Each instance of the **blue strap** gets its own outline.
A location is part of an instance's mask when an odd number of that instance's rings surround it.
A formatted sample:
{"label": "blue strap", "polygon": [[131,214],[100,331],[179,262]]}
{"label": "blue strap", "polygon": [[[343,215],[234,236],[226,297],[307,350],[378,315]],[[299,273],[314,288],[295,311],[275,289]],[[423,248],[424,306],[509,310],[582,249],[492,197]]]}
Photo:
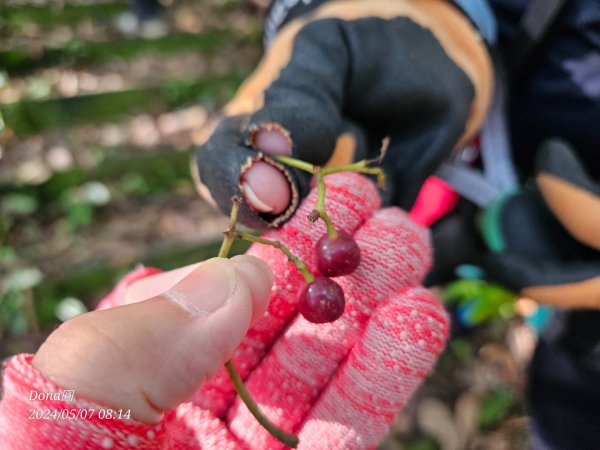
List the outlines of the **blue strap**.
{"label": "blue strap", "polygon": [[[315,8],[326,2],[326,0],[274,0],[271,4],[267,17],[265,25],[264,43],[266,48],[268,48],[280,27],[290,20],[291,18]],[[495,18],[487,0],[452,0],[472,21],[476,25],[486,42],[490,45],[495,45],[497,38],[497,26]]]}
{"label": "blue strap", "polygon": [[512,151],[509,132],[507,124],[505,99],[506,95],[506,89],[504,80],[497,76],[495,82],[495,89],[493,101],[490,110],[481,130],[481,153],[484,171],[484,175],[490,184],[494,186],[502,192],[508,192],[512,191],[518,187],[518,179],[512,158]]}
{"label": "blue strap", "polygon": [[493,13],[489,5],[487,0],[453,0],[455,4],[463,10],[477,26],[481,34],[489,45],[494,45],[497,40],[497,24]]}
{"label": "blue strap", "polygon": [[451,185],[453,189],[461,195],[482,208],[487,208],[505,193],[515,190],[518,186],[518,180],[514,166],[505,114],[505,88],[503,79],[496,77],[494,97],[491,109],[481,130],[481,151],[483,166],[483,170],[473,168],[455,158],[446,162],[436,171],[436,175]]}

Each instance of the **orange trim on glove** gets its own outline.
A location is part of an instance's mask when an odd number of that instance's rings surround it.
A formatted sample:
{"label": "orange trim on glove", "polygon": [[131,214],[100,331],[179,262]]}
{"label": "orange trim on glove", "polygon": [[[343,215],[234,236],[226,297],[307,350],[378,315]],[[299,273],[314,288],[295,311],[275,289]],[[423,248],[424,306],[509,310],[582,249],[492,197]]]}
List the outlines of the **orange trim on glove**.
{"label": "orange trim on glove", "polygon": [[493,90],[493,66],[482,37],[468,19],[447,1],[437,0],[385,0],[355,1],[348,0],[327,2],[310,14],[297,19],[283,27],[273,42],[272,46],[252,75],[242,84],[235,97],[224,109],[226,115],[249,114],[261,108],[264,103],[264,92],[273,81],[278,77],[280,72],[290,61],[295,37],[302,27],[312,20],[331,18],[338,18],[346,20],[355,20],[367,17],[377,17],[388,19],[399,17],[408,17],[434,34],[450,58],[462,69],[473,84],[475,93],[471,114],[463,134],[457,143],[456,148],[461,147],[470,140],[482,124],[491,103]]}

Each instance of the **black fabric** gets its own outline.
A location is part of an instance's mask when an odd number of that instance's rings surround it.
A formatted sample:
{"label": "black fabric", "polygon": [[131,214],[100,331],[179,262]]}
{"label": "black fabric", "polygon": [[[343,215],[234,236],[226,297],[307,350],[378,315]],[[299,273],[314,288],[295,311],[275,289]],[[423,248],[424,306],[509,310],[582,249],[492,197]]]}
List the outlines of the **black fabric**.
{"label": "black fabric", "polygon": [[533,70],[524,84],[511,98],[509,114],[515,160],[523,177],[531,175],[534,169],[535,151],[543,140],[555,136],[569,142],[577,151],[591,176],[596,179],[600,179],[600,5],[597,0],[571,0]]}
{"label": "black fabric", "polygon": [[[509,115],[514,158],[521,175],[524,179],[534,174],[536,153],[539,144],[550,137],[557,136],[573,145],[577,156],[591,180],[597,183],[600,179],[600,3],[596,0],[570,0],[564,13],[542,51],[536,55],[536,60],[522,86],[511,95]],[[536,350],[530,373],[530,398],[532,426],[530,430],[530,444],[534,450],[594,450],[600,448],[600,311],[558,311],[556,320],[549,325]],[[501,48],[508,48],[518,32],[518,23],[530,0],[490,0],[499,24]],[[545,169],[591,191],[590,180],[580,176],[580,171],[569,157],[556,155],[538,166],[538,170]],[[534,256],[529,263],[520,258],[518,263],[542,271],[540,264],[546,259]],[[600,264],[600,253],[587,249],[588,258],[579,261]],[[572,238],[566,237],[568,244],[558,242],[559,237],[553,246],[562,255],[572,243]],[[556,221],[550,219],[540,231],[547,235],[553,232],[544,228],[555,229]],[[548,271],[550,275],[562,273],[564,263]],[[520,271],[515,269],[514,274],[503,278],[517,279]],[[504,260],[508,268],[512,262]],[[528,278],[536,278],[536,274],[530,274]]]}
{"label": "black fabric", "polygon": [[525,287],[559,285],[569,284],[588,280],[600,276],[600,264],[595,261],[583,261],[579,260],[567,261],[562,261],[554,259],[543,259],[518,253],[502,252],[503,253],[486,255],[483,265],[490,280],[497,282],[517,292]]}
{"label": "black fabric", "polygon": [[[600,3],[596,0],[569,0],[568,5],[550,39],[536,58],[536,64],[521,88],[510,100],[510,122],[516,159],[521,175],[525,178],[531,175],[534,169],[535,151],[541,142],[551,136],[556,136],[573,143],[593,178],[600,178],[600,119]],[[519,32],[519,22],[531,0],[489,0],[498,23],[500,49],[506,49],[513,43]],[[326,2],[324,0],[302,1],[278,0],[272,3],[271,10],[286,9],[284,24]],[[505,62],[510,67],[511,60]]]}
{"label": "black fabric", "polygon": [[595,450],[599,448],[600,440],[600,326],[600,311],[561,311],[556,313],[546,332],[541,337],[530,368],[529,393],[531,400],[531,445],[534,450]]}
{"label": "black fabric", "polygon": [[[243,198],[240,188],[241,169],[250,161],[260,157],[258,153],[245,146],[243,133],[248,120],[248,116],[237,116],[223,119],[209,141],[197,150],[196,159],[199,174],[202,181],[210,191],[213,198],[219,207],[225,214],[229,215],[232,205],[232,199],[235,195]],[[277,166],[284,170],[292,186],[292,190],[299,194],[293,204],[282,215],[260,214],[251,209],[245,201],[241,204],[238,221],[252,228],[259,230],[279,225],[281,217],[291,215],[299,201],[299,197],[308,194],[310,180],[307,174],[298,170]]]}
{"label": "black fabric", "polygon": [[446,284],[456,279],[456,268],[461,265],[466,264],[481,265],[486,248],[475,227],[475,216],[478,211],[477,207],[463,198],[451,213],[432,225],[431,232],[434,251],[433,266],[428,273],[424,282],[424,286],[438,286]]}
{"label": "black fabric", "polygon": [[[264,40],[267,47],[275,36],[278,30],[290,22],[302,16],[309,16],[311,12],[330,0],[273,0],[270,5],[267,14]],[[469,19],[469,20],[477,29],[477,25],[473,19],[467,15],[461,7],[452,0],[448,0],[463,14]]]}
{"label": "black fabric", "polygon": [[[390,184],[392,202],[410,208],[423,181],[450,153],[454,144],[464,129],[474,95],[474,89],[468,78],[446,54],[432,33],[407,18],[389,20],[368,18],[351,21],[332,19],[317,20],[306,25],[295,39],[292,59],[280,76],[266,92],[265,102],[267,106],[253,116],[252,123],[276,121],[290,131],[294,145],[293,156],[320,165],[329,159],[344,116],[359,124],[378,144],[385,135],[391,136],[391,146],[383,166],[395,182]],[[372,151],[378,151],[379,144]]]}
{"label": "black fabric", "polygon": [[[530,445],[535,450],[600,449],[600,311],[559,311],[555,313],[556,317],[548,326],[538,345],[530,370],[529,404],[531,409]],[[487,254],[482,265],[493,281],[498,282],[516,291],[528,286],[551,285],[576,282],[600,276],[600,253],[581,244],[571,237],[549,210],[538,192],[528,190],[512,197],[504,206],[501,216],[501,230],[506,242],[506,250],[498,254]],[[565,166],[569,173],[574,173]]]}
{"label": "black fabric", "polygon": [[598,252],[576,241],[550,212],[539,192],[532,190],[526,190],[513,196],[505,202],[499,215],[499,227],[505,246],[501,253],[487,255],[483,260],[484,267],[492,279],[516,291],[529,286],[552,285],[583,281],[600,275],[600,261]]}
{"label": "black fabric", "polygon": [[544,201],[540,193],[534,189],[527,189],[509,198],[504,204],[500,216],[500,230],[506,244],[505,251],[540,259],[552,258],[560,261],[577,260],[583,260],[594,261],[598,259],[598,252],[576,241],[554,216]]}
{"label": "black fabric", "polygon": [[537,174],[544,173],[553,175],[596,196],[600,197],[600,185],[592,180],[583,164],[578,157],[574,150],[565,142],[558,140],[549,140],[543,144],[536,159],[536,170]]}
{"label": "black fabric", "polygon": [[489,3],[493,11],[498,27],[498,46],[503,49],[511,45],[518,36],[519,32],[519,27],[520,21],[525,11],[531,0],[490,0]]}
{"label": "black fabric", "polygon": [[265,29],[265,40],[268,45],[279,29],[291,21],[299,17],[309,13],[316,8],[327,2],[329,0],[274,0],[270,5],[267,14]]}
{"label": "black fabric", "polygon": [[[229,194],[237,191],[239,172],[228,166],[247,157],[251,133],[263,124],[276,123],[288,130],[292,141],[292,156],[322,166],[331,156],[338,136],[347,128],[346,124],[351,121],[369,143],[372,156],[377,156],[383,137],[390,136],[391,142],[383,167],[390,179],[387,200],[408,209],[412,204],[422,183],[450,153],[463,132],[469,116],[474,95],[473,85],[465,74],[445,52],[433,34],[406,17],[388,20],[369,18],[347,21],[336,19],[316,20],[305,25],[297,34],[289,63],[266,91],[264,106],[249,117],[242,131],[229,129],[235,136],[230,135],[224,129],[212,136],[198,156],[201,177],[223,210],[230,208]],[[254,227],[266,223],[263,218],[252,219],[244,213],[242,223]],[[207,150],[218,157],[206,158]],[[229,152],[241,152],[239,156],[225,155]],[[273,226],[282,222],[267,221]]]}

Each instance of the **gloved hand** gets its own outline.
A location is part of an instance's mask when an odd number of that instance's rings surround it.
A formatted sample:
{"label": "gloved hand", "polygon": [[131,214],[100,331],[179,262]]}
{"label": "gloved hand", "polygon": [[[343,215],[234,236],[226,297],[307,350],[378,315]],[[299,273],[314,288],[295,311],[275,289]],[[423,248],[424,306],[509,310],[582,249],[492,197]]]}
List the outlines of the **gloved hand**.
{"label": "gloved hand", "polygon": [[465,16],[451,2],[420,0],[354,0],[327,2],[283,27],[254,73],[242,86],[235,97],[226,107],[219,125],[210,139],[196,154],[196,178],[202,192],[208,191],[223,211],[229,213],[232,195],[243,194],[247,200],[241,211],[241,222],[253,228],[277,227],[292,215],[308,191],[307,174],[278,165],[270,155],[290,155],[319,166],[334,160],[336,164],[376,156],[383,137],[390,136],[391,145],[383,165],[389,179],[386,203],[409,209],[422,183],[451,152],[473,136],[485,116],[492,92],[492,66],[483,39]]}
{"label": "gloved hand", "polygon": [[590,178],[574,151],[565,143],[554,139],[543,144],[537,156],[536,184],[530,188],[508,195],[487,211],[483,221],[484,236],[494,253],[484,259],[485,271],[495,280],[527,297],[546,304],[569,308],[600,308],[600,184]]}
{"label": "gloved hand", "polygon": [[[100,443],[114,449],[130,448],[132,434],[138,448],[165,449],[220,449],[229,448],[272,449],[284,447],[263,430],[236,397],[233,387],[222,369],[193,396],[207,369],[230,358],[232,349],[221,345],[240,331],[221,320],[229,313],[243,331],[253,316],[259,316],[231,358],[264,414],[285,430],[299,433],[301,449],[370,449],[383,437],[390,423],[431,368],[444,347],[448,329],[448,318],[433,294],[419,286],[431,260],[427,231],[411,222],[400,208],[378,209],[380,201],[374,184],[357,174],[336,174],[327,177],[327,209],[336,228],[353,234],[362,252],[361,263],[352,275],[336,278],[346,294],[346,309],[341,318],[330,324],[312,324],[297,314],[297,295],[305,284],[300,273],[279,250],[256,243],[237,265],[251,264],[238,274],[238,287],[220,310],[198,303],[207,313],[190,319],[168,298],[187,307],[194,297],[186,274],[196,269],[184,268],[174,275],[165,273],[147,278],[108,298],[101,306],[105,307],[131,301],[135,303],[93,313],[113,320],[95,320],[94,327],[70,328],[77,334],[73,340],[63,337],[53,356],[59,360],[50,379],[75,355],[83,365],[92,364],[95,369],[88,380],[73,380],[72,371],[63,376],[62,384],[76,383],[86,387],[90,399],[116,391],[119,397],[103,401],[114,408],[125,408],[132,392],[145,392],[150,415],[140,418],[150,423],[185,398],[191,398],[154,425],[116,421],[49,421],[29,422],[28,442],[37,442],[36,427],[46,427],[41,437],[58,436],[50,448],[101,448]],[[314,190],[287,225],[267,233],[267,238],[280,240],[316,272],[312,246],[325,231],[323,223],[310,224],[306,218],[317,200]],[[21,380],[47,392],[59,388],[48,381],[36,382],[27,360],[17,358],[7,367],[5,398],[0,409],[0,436],[7,408],[33,408],[31,402],[16,399],[15,380]],[[253,254],[269,264],[275,276],[266,314],[262,315],[260,286],[270,283]],[[207,298],[223,298],[223,284],[220,280]],[[167,276],[175,286],[168,295],[161,294]],[[140,376],[123,379],[128,370]],[[90,408],[90,402],[81,400],[78,406]],[[243,298],[244,312],[235,312]],[[155,298],[138,302],[149,295]]]}

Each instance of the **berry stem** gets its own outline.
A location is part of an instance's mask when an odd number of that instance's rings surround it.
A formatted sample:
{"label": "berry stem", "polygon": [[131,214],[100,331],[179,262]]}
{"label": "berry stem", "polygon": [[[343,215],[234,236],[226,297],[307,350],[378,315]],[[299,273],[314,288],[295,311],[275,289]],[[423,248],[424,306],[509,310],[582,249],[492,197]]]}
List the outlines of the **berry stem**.
{"label": "berry stem", "polygon": [[285,246],[280,242],[275,240],[271,240],[256,236],[252,234],[244,232],[237,232],[236,237],[249,241],[273,246],[283,252],[288,258],[288,260],[294,264],[302,274],[306,282],[310,283],[316,279],[307,267],[302,260],[301,260],[296,256]]}
{"label": "berry stem", "polygon": [[240,205],[241,207],[242,199],[239,197],[235,196],[231,198],[232,202],[232,208],[230,214],[230,221],[229,225],[227,229],[224,233],[224,238],[220,249],[217,257],[227,258],[230,250],[235,240],[236,228]]}
{"label": "berry stem", "polygon": [[[337,239],[337,231],[325,210],[325,194],[326,188],[323,177],[329,173],[339,172],[344,170],[328,170],[294,158],[285,156],[275,156],[276,160],[289,166],[314,174],[317,180],[318,194],[317,206],[315,211],[318,215],[325,223],[328,235],[332,239]],[[318,217],[312,215],[308,217],[313,223]],[[369,161],[361,161],[362,165],[361,167],[366,167]],[[348,166],[339,166],[342,167],[350,167],[356,165],[350,165]]]}
{"label": "berry stem", "polygon": [[273,158],[278,161],[286,165],[314,174],[315,172],[315,166],[307,162],[294,158],[286,156],[274,156]]}
{"label": "berry stem", "polygon": [[376,175],[378,184],[381,188],[385,188],[385,175],[382,169],[378,167],[367,167],[370,161],[366,160],[362,160],[353,164],[324,168],[322,171],[324,176],[334,173],[343,172],[356,172],[365,174]]}
{"label": "berry stem", "polygon": [[331,220],[326,212],[325,206],[325,202],[326,186],[324,180],[325,175],[324,170],[320,170],[316,172],[318,197],[317,202],[317,206],[316,210],[318,211],[319,215],[325,223],[327,229],[327,233],[330,239],[336,239],[338,234]]}
{"label": "berry stem", "polygon": [[287,446],[293,448],[297,448],[299,441],[298,437],[294,435],[286,433],[269,421],[261,412],[258,406],[251,397],[237,371],[230,360],[225,363],[226,370],[235,387],[236,391],[243,401],[249,410],[260,424],[274,437]]}
{"label": "berry stem", "polygon": [[324,176],[334,173],[343,172],[355,172],[370,175],[376,175],[378,185],[385,190],[385,175],[382,169],[378,167],[370,167],[371,164],[379,164],[383,160],[389,144],[389,139],[385,138],[383,142],[380,156],[377,159],[363,160],[350,164],[324,168],[322,169],[319,167],[292,157],[284,156],[275,156],[274,159],[284,164],[310,173],[314,175],[321,171]]}
{"label": "berry stem", "polygon": [[[258,406],[249,393],[231,360],[224,364],[237,393],[252,414],[261,425],[274,437],[288,447],[295,448],[298,446],[299,440],[297,436],[285,432],[269,421],[267,417],[262,414]],[[236,238],[242,235],[246,235],[257,238],[249,233],[237,233],[236,227],[239,211],[242,201],[241,197],[232,197],[233,202],[230,217],[230,222],[228,227],[224,234],[224,238],[217,257],[227,258],[232,245]],[[302,264],[309,275],[314,279],[312,275],[300,260],[293,255],[289,250],[277,242],[281,246],[279,247],[290,259],[290,255]]]}
{"label": "berry stem", "polygon": [[326,175],[333,173],[348,171],[372,175],[376,175],[378,184],[380,188],[385,189],[386,187],[385,172],[379,167],[369,167],[373,164],[381,164],[384,159],[390,144],[390,139],[389,136],[383,139],[381,145],[379,157],[372,159],[362,160],[352,164],[336,166],[336,167],[325,168],[323,171],[325,176]]}

